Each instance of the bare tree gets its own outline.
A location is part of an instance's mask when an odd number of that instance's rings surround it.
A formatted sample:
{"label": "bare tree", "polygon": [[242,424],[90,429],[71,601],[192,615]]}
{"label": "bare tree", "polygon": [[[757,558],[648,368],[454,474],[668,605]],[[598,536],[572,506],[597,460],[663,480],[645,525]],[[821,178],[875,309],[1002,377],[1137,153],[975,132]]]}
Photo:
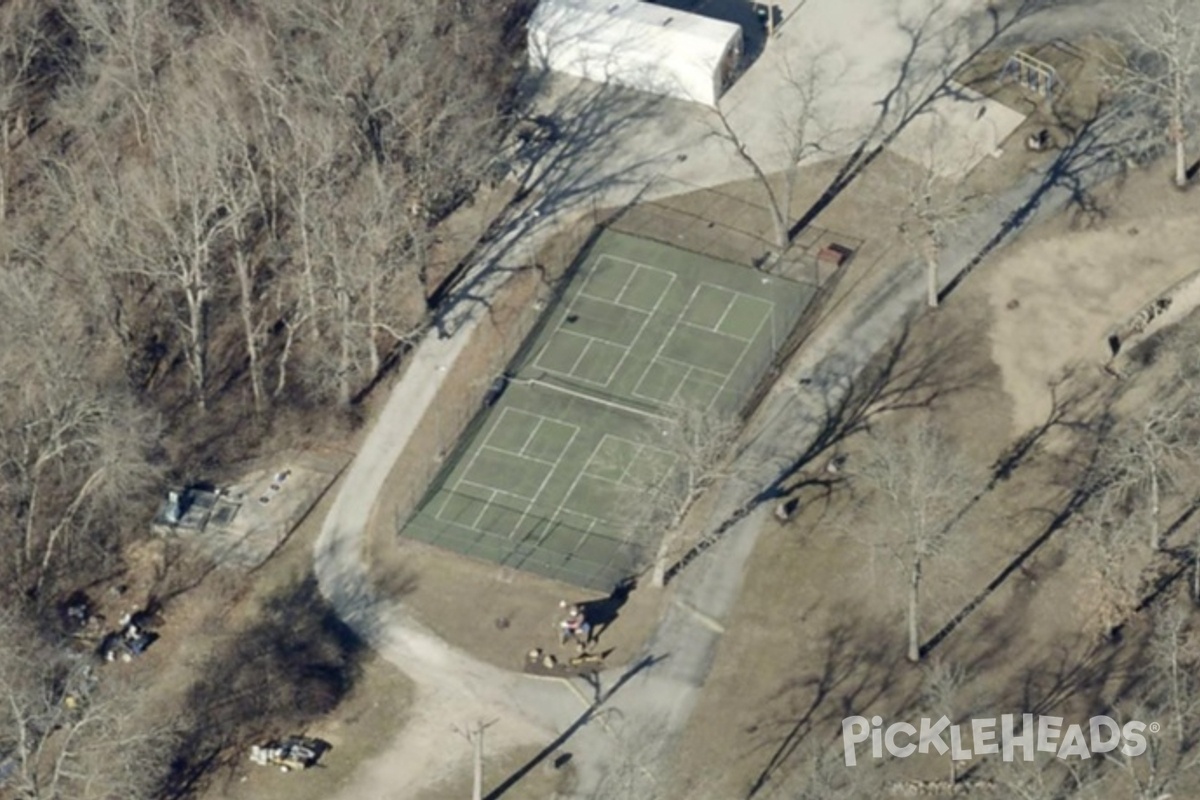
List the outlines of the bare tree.
{"label": "bare tree", "polygon": [[1108,443],[1104,455],[1111,484],[1135,512],[1142,509],[1147,516],[1146,527],[1150,549],[1157,550],[1161,547],[1161,513],[1162,495],[1176,486],[1180,477],[1189,474],[1191,466],[1200,454],[1200,417],[1196,399],[1189,394],[1182,402],[1177,399],[1152,401],[1117,428]]}
{"label": "bare tree", "polygon": [[56,115],[88,137],[115,128],[114,121],[131,122],[138,143],[143,146],[150,138],[154,124],[162,118],[158,103],[162,94],[157,72],[171,55],[178,54],[182,33],[174,23],[169,0],[73,0],[64,6],[66,21],[80,38],[88,53],[74,85],[63,91],[56,108]]}
{"label": "bare tree", "polygon": [[[965,711],[964,694],[964,686],[967,678],[966,671],[959,665],[937,660],[929,664],[925,677],[922,694],[925,707],[933,714],[947,717],[952,724],[958,724]],[[958,764],[952,751],[948,760],[950,765],[949,784],[953,788],[958,782]]]}
{"label": "bare tree", "polygon": [[791,212],[800,164],[825,149],[833,133],[822,125],[822,106],[838,80],[825,65],[831,62],[821,54],[816,54],[806,59],[802,65],[794,68],[786,59],[782,62],[784,88],[778,97],[770,135],[773,153],[753,152],[749,141],[732,123],[729,111],[719,108],[715,110],[716,124],[713,134],[729,143],[738,157],[751,171],[762,192],[770,214],[775,246],[779,254],[787,249],[791,240]]}
{"label": "bare tree", "polygon": [[924,580],[930,561],[941,555],[952,542],[953,526],[956,516],[970,499],[975,489],[975,468],[954,448],[943,434],[926,420],[907,424],[902,432],[881,437],[873,441],[862,465],[852,474],[864,490],[860,505],[864,539],[873,552],[882,553],[893,567],[894,586],[905,586],[907,610],[908,658],[915,663],[921,659],[920,617]]}
{"label": "bare tree", "polygon": [[1127,30],[1133,51],[1123,62],[1115,65],[1115,89],[1145,108],[1165,133],[1174,150],[1176,186],[1183,187],[1188,181],[1186,138],[1195,121],[1195,85],[1200,76],[1200,6],[1190,0],[1149,0],[1131,11]]}
{"label": "bare tree", "polygon": [[1084,573],[1078,589],[1077,602],[1088,623],[1101,636],[1108,638],[1124,624],[1138,603],[1141,578],[1149,562],[1149,553],[1137,543],[1142,534],[1137,517],[1123,513],[1114,491],[1105,491],[1097,497],[1076,528],[1078,539],[1077,550]]}
{"label": "bare tree", "polygon": [[[1105,763],[1119,769],[1103,780],[1104,793],[1097,793],[1101,797],[1128,797],[1134,800],[1173,800],[1181,790],[1191,787],[1195,772],[1200,763],[1200,755],[1195,748],[1177,740],[1174,736],[1161,730],[1157,733],[1145,732],[1146,749],[1138,755],[1128,755],[1120,748],[1104,753]],[[1163,709],[1156,701],[1134,703],[1125,714],[1114,714],[1119,725],[1128,720],[1154,720]]]}
{"label": "bare tree", "polygon": [[1068,760],[1060,760],[1051,755],[1034,752],[1033,759],[1028,761],[1019,756],[1008,762],[994,760],[987,763],[993,767],[996,783],[1014,800],[1101,800],[1103,788],[1097,769],[1088,762],[1078,765]]}
{"label": "bare tree", "polygon": [[0,623],[0,746],[7,769],[6,788],[18,800],[106,800],[113,797],[149,800],[167,767],[166,754],[171,739],[169,732],[147,728],[139,722],[140,711],[136,693],[114,681],[100,681],[90,658],[65,654],[43,641],[36,627],[9,609]]}
{"label": "bare tree", "polygon": [[1191,611],[1184,603],[1169,597],[1166,604],[1156,610],[1154,634],[1151,643],[1155,676],[1160,687],[1164,705],[1169,709],[1172,729],[1181,749],[1188,750],[1197,745],[1196,737],[1200,732],[1200,715],[1200,684],[1195,676],[1200,665],[1200,641],[1191,623]]}
{"label": "bare tree", "polygon": [[406,240],[394,223],[395,215],[403,213],[399,195],[401,189],[393,179],[393,168],[370,163],[336,206],[314,221],[314,247],[318,248],[318,309],[330,343],[316,369],[326,385],[334,385],[339,404],[348,405],[356,391],[378,374],[383,364],[382,342],[403,343],[418,335],[426,322],[426,309],[412,264],[407,261]]}
{"label": "bare tree", "polygon": [[0,9],[0,224],[8,217],[7,197],[10,183],[11,155],[14,147],[24,141],[29,122],[29,106],[31,90],[37,79],[34,69],[35,59],[46,49],[46,43],[38,28],[38,7],[27,3],[10,3]]}
{"label": "bare tree", "polygon": [[[103,529],[110,523],[93,524],[90,514],[111,510],[122,497],[135,496],[152,474],[148,459],[155,428],[120,387],[94,386],[89,370],[104,339],[88,341],[79,330],[89,322],[86,313],[76,308],[40,263],[9,262],[0,275],[0,337],[10,343],[0,358],[0,468],[5,488],[0,494],[0,505],[13,528],[4,549],[13,556],[12,568],[21,584],[37,593],[59,562],[66,546],[92,527]],[[80,342],[72,348],[63,348],[63,341]]]}
{"label": "bare tree", "polygon": [[945,177],[946,173],[955,173],[961,165],[947,163],[945,143],[953,134],[949,132],[943,118],[934,114],[929,125],[922,127],[916,135],[921,135],[921,163],[906,161],[898,163],[891,171],[894,176],[893,182],[904,198],[899,208],[897,231],[908,247],[921,258],[925,266],[927,304],[931,309],[939,306],[939,270],[948,230],[960,221],[978,211],[979,197],[965,192],[962,183]]}
{"label": "bare tree", "polygon": [[682,550],[685,533],[683,523],[689,511],[708,489],[731,474],[731,451],[740,429],[737,420],[713,407],[681,406],[673,409],[654,424],[640,441],[624,443],[605,454],[600,468],[619,476],[615,501],[621,524],[661,537],[652,564],[652,585],[663,587],[671,560]]}

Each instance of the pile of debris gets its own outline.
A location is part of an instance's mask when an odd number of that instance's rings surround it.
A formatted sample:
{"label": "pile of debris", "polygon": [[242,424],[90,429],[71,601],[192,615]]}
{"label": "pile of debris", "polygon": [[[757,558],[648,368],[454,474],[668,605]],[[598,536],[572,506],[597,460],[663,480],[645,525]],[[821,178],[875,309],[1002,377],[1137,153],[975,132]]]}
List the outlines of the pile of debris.
{"label": "pile of debris", "polygon": [[143,610],[130,614],[126,614],[119,622],[120,628],[116,631],[108,634],[102,642],[98,651],[101,658],[106,662],[120,661],[127,663],[143,653],[155,641],[159,638],[158,634],[148,629],[148,625],[152,624],[154,616],[151,610]]}
{"label": "pile of debris", "polygon": [[294,736],[279,740],[273,740],[261,745],[251,745],[250,761],[263,766],[278,766],[282,772],[289,772],[293,770],[304,770],[316,765],[320,758],[331,746],[321,739],[299,736]]}

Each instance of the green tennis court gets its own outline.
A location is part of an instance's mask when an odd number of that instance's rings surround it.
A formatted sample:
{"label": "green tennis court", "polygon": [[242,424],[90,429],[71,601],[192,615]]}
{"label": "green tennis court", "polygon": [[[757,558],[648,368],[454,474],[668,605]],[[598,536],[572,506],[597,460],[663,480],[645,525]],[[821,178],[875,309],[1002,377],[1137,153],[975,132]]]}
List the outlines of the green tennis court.
{"label": "green tennis court", "polygon": [[736,414],[811,298],[806,286],[647,240],[609,231],[601,234],[581,256],[567,288],[543,318],[509,369],[510,386],[461,443],[400,535],[586,588],[605,591],[646,564],[662,532],[632,530],[620,520],[639,490],[670,473],[677,457],[662,445],[674,408],[706,409],[723,416]]}

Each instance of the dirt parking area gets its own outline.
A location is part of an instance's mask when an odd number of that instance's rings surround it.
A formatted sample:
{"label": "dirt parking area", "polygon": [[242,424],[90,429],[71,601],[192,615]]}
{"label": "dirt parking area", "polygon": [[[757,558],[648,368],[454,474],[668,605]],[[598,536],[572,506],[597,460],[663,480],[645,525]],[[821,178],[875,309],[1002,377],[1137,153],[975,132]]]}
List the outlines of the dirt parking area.
{"label": "dirt parking area", "polygon": [[[814,486],[801,490],[801,512],[788,524],[769,523],[749,564],[745,589],[727,625],[728,632],[674,765],[677,798],[757,797],[781,800],[802,795],[820,759],[841,760],[840,721],[845,715],[879,713],[890,720],[937,711],[926,690],[932,664],[952,665],[965,676],[956,701],[962,714],[989,716],[1014,710],[1084,716],[1107,708],[1132,659],[1138,658],[1145,619],[1133,618],[1123,645],[1099,640],[1089,600],[1081,595],[1080,532],[1068,509],[1087,425],[1102,408],[1124,414],[1173,375],[1171,358],[1142,359],[1151,366],[1130,365],[1127,382],[1116,381],[1101,370],[1109,356],[1104,332],[1194,269],[1200,195],[1175,193],[1161,164],[1110,186],[1100,199],[1106,214],[1085,230],[1072,215],[1046,222],[983,263],[937,312],[922,314],[906,337],[898,372],[927,376],[900,410],[869,409],[869,430],[839,442],[848,479],[827,493]],[[976,600],[977,606],[928,655],[922,666],[904,659],[903,600],[892,585],[871,570],[869,553],[855,534],[861,509],[854,488],[854,466],[876,436],[913,424],[944,427],[978,469],[980,493],[958,522],[954,557],[931,564],[922,633],[927,639]],[[930,756],[863,768],[861,796],[879,796],[877,781],[942,780],[948,772],[946,759]],[[1175,343],[1193,338],[1200,324],[1193,314],[1175,330]],[[984,589],[1033,544],[1032,554],[988,592]],[[1167,516],[1180,513],[1189,490],[1180,489]]]}

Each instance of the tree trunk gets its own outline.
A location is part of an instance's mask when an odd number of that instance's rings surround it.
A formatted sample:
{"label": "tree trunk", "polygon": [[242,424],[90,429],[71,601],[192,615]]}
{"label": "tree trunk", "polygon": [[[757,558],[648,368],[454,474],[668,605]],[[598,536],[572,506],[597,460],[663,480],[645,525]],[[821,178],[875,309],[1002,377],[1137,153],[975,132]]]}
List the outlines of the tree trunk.
{"label": "tree trunk", "polygon": [[483,787],[483,734],[484,728],[482,724],[478,724],[474,733],[473,800],[482,800],[483,796],[482,785]]}
{"label": "tree trunk", "polygon": [[1183,135],[1182,128],[1179,128],[1175,137],[1175,183],[1178,188],[1184,188],[1187,184],[1187,174],[1186,151]]}
{"label": "tree trunk", "polygon": [[201,412],[206,411],[206,372],[205,289],[195,289],[198,280],[197,271],[193,267],[187,277],[189,284],[185,289],[186,300],[188,307],[188,341],[187,348],[189,365],[192,371],[193,383],[196,393],[196,401]]}
{"label": "tree trunk", "polygon": [[918,625],[919,605],[919,596],[922,568],[921,558],[913,559],[910,583],[908,609],[908,659],[912,662],[919,662],[921,657],[920,650],[920,642]]}
{"label": "tree trunk", "polygon": [[22,552],[22,556],[19,560],[19,572],[23,573],[26,566],[33,562],[33,547],[34,525],[39,496],[38,488],[40,468],[35,466],[31,481],[30,499],[26,515],[26,521],[24,537],[24,546]]}
{"label": "tree trunk", "polygon": [[100,468],[94,471],[87,479],[50,534],[47,541],[34,587],[34,596],[39,593],[46,577],[59,538],[66,527],[84,501],[88,498],[95,489],[103,475],[104,469]]}
{"label": "tree trunk", "polygon": [[666,581],[666,574],[669,564],[670,555],[674,542],[674,535],[671,531],[664,534],[655,557],[652,573],[651,584],[656,588],[664,588]]}
{"label": "tree trunk", "polygon": [[381,366],[381,359],[377,341],[378,319],[378,311],[376,273],[372,272],[368,277],[367,286],[368,324],[366,328],[367,342],[369,361],[369,373],[372,379],[378,376]]}
{"label": "tree trunk", "polygon": [[1197,540],[1193,545],[1193,569],[1192,590],[1193,602],[1200,605],[1200,533],[1198,533]]}
{"label": "tree trunk", "polygon": [[1160,496],[1158,472],[1155,464],[1152,459],[1149,465],[1150,486],[1151,518],[1149,527],[1150,543],[1151,550],[1159,550],[1161,545],[1160,540],[1159,520],[1160,504]]}
{"label": "tree trunk", "polygon": [[255,414],[261,414],[264,408],[264,396],[256,328],[254,321],[253,296],[253,279],[245,254],[239,253],[234,256],[235,271],[239,287],[239,306],[249,365],[249,369]]}
{"label": "tree trunk", "polygon": [[926,257],[927,306],[931,308],[936,308],[939,306],[938,293],[938,266],[937,259],[933,257]]}
{"label": "tree trunk", "polygon": [[777,199],[772,191],[769,195],[769,200],[772,205],[772,218],[775,237],[775,245],[780,255],[787,249],[789,236],[788,225],[788,221],[778,203]]}
{"label": "tree trunk", "polygon": [[340,405],[348,407],[352,398],[351,381],[351,373],[353,324],[350,316],[349,297],[344,287],[339,287],[337,303],[339,347],[338,352],[338,397]]}
{"label": "tree trunk", "polygon": [[273,397],[277,398],[281,397],[286,385],[287,371],[287,367],[291,349],[294,341],[295,327],[290,320],[285,319],[284,324],[286,333],[284,343],[278,361],[278,371],[276,383],[273,393]]}
{"label": "tree trunk", "polygon": [[[303,189],[298,196],[298,228],[300,233],[304,280],[304,292],[307,309],[307,316],[316,321],[318,317],[316,281],[308,226],[307,189]],[[312,342],[320,339],[320,325],[314,325],[310,335]]]}

